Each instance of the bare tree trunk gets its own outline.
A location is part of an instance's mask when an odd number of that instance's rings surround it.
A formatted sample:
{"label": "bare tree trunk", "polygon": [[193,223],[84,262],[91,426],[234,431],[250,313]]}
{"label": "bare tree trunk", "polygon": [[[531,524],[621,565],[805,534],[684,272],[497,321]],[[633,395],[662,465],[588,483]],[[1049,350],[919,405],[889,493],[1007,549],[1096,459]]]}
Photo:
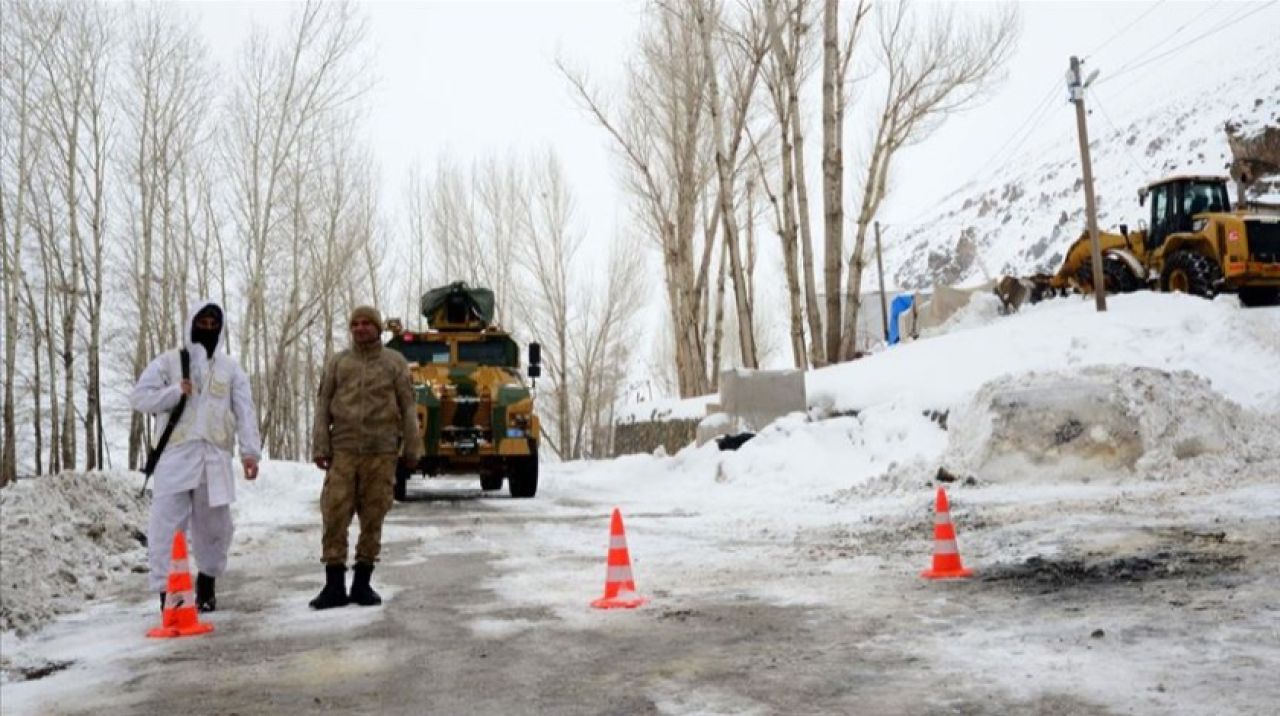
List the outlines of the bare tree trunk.
{"label": "bare tree trunk", "polygon": [[838,0],[824,0],[823,33],[823,62],[822,95],[824,235],[824,285],[826,309],[826,352],[833,362],[838,360],[840,354],[841,314],[840,280],[841,276],[843,205],[843,186],[842,127],[837,118],[837,79],[839,60],[838,21]]}
{"label": "bare tree trunk", "polygon": [[[708,69],[709,106],[715,146],[715,159],[718,187],[718,208],[731,268],[734,278],[736,311],[739,325],[739,346],[744,367],[758,368],[752,317],[752,308],[742,274],[738,231],[733,203],[734,191],[731,176],[731,161],[725,149],[725,144],[718,73],[712,54],[712,19],[700,0],[695,13],[701,29],[703,60]],[[719,338],[718,332],[714,347],[712,382],[714,387],[718,385],[718,374],[720,369]],[[748,103],[759,63],[758,55],[752,66],[750,78],[744,91],[743,103]],[[717,309],[717,328],[719,328],[721,311]],[[723,281],[723,270],[719,274]]]}
{"label": "bare tree trunk", "polygon": [[[49,401],[48,472],[56,474],[62,470],[61,454],[60,419],[61,411],[56,387],[57,377],[56,346],[54,328],[57,324],[52,291],[47,277],[53,276],[52,262],[49,255],[52,250],[51,238],[43,227],[52,224],[52,217],[42,217],[42,227],[37,227],[41,258],[41,268],[46,280],[41,292],[42,314],[41,318],[33,322],[33,330],[43,331],[46,363],[49,371]],[[43,201],[45,211],[51,214],[52,208],[47,186],[44,186]],[[44,382],[37,382],[37,388],[43,390]]]}
{"label": "bare tree trunk", "polygon": [[826,347],[828,361],[835,362],[848,359],[842,350],[844,322],[842,297],[840,291],[843,268],[844,176],[843,143],[844,114],[847,102],[846,75],[863,21],[869,10],[866,0],[859,0],[847,33],[844,51],[839,47],[838,0],[824,0],[823,37],[823,163],[824,231],[824,288],[826,295]]}
{"label": "bare tree trunk", "polygon": [[[800,55],[805,46],[808,23],[806,18],[807,6],[805,0],[796,0],[794,7],[787,6],[785,27],[779,22],[774,1],[765,2],[765,10],[775,67],[773,92],[776,112],[782,137],[781,150],[791,156],[782,158],[783,182],[782,210],[790,217],[784,219],[784,231],[793,232],[789,240],[799,244],[801,256],[800,268],[803,272],[804,311],[809,333],[808,360],[815,366],[826,364],[822,326],[822,317],[818,309],[813,263],[813,250],[803,152],[804,141],[799,108],[799,93]],[[784,42],[783,33],[785,28],[790,42]]]}
{"label": "bare tree trunk", "polygon": [[[0,162],[12,155],[13,166],[0,165],[0,238],[3,242],[3,286],[5,355],[3,422],[3,446],[0,450],[0,488],[15,479],[17,474],[17,439],[15,419],[15,375],[17,356],[19,306],[21,302],[20,286],[24,283],[22,243],[27,220],[27,194],[36,153],[33,147],[35,88],[38,59],[48,41],[42,42],[33,16],[34,8],[27,4],[6,0],[0,6],[0,13],[7,18],[1,25],[9,25],[0,34],[0,102],[7,110],[0,113],[0,148],[16,140],[16,147],[10,152],[0,151]],[[32,322],[31,329],[33,333],[36,377],[33,393],[36,405],[36,429],[39,433],[39,397],[41,389],[39,378],[39,324]],[[11,180],[14,202],[11,209],[3,202]],[[37,439],[36,460],[38,474],[40,461],[40,447]]]}
{"label": "bare tree trunk", "polygon": [[726,264],[726,257],[729,252],[728,242],[732,241],[726,233],[725,238],[726,245],[721,250],[717,278],[715,306],[715,321],[713,333],[711,375],[713,392],[719,389],[719,376],[722,368],[721,355],[725,304],[724,303],[725,285],[727,269]]}
{"label": "bare tree trunk", "polygon": [[[98,70],[90,73],[88,91],[88,130],[91,143],[90,170],[89,175],[93,185],[89,188],[91,204],[89,234],[90,253],[84,289],[87,301],[89,324],[89,339],[87,354],[88,370],[86,392],[85,427],[86,471],[103,467],[105,442],[101,405],[101,340],[103,289],[103,267],[105,247],[105,197],[109,138],[105,112],[107,75],[105,66],[98,64]],[[99,46],[99,52],[106,56],[105,39]],[[105,34],[107,28],[100,26],[99,30]],[[105,63],[105,57],[100,57],[98,62]]]}
{"label": "bare tree trunk", "polygon": [[[5,208],[3,187],[0,187],[0,238],[4,239],[0,250],[0,279],[3,283],[3,310],[5,317],[4,349],[5,363],[3,416],[3,445],[0,460],[0,489],[16,478],[16,440],[14,399],[17,328],[17,279],[21,256],[21,230],[10,232]],[[20,176],[19,186],[24,182]],[[19,157],[23,156],[20,148]]]}

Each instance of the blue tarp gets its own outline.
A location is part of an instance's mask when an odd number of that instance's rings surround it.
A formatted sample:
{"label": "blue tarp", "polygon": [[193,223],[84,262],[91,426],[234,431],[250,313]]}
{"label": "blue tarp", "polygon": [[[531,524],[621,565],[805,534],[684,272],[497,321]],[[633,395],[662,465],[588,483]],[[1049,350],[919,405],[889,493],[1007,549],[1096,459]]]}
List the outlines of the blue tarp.
{"label": "blue tarp", "polygon": [[888,337],[888,344],[892,345],[899,342],[899,323],[898,319],[900,314],[910,309],[914,298],[909,294],[904,294],[894,298],[891,304]]}

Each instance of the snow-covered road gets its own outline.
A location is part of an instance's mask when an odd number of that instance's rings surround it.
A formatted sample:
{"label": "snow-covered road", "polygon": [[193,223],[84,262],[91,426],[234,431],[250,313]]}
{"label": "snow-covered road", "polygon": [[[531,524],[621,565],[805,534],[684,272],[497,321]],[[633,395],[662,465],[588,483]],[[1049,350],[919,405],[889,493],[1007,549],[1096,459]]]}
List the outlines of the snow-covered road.
{"label": "snow-covered road", "polygon": [[[127,523],[138,515],[116,489],[78,490],[35,480],[3,492],[5,618],[28,632],[4,631],[0,702],[7,713],[480,713],[1271,714],[1280,698],[1280,422],[1273,397],[1280,396],[1280,308],[1246,312],[1227,302],[1137,295],[1117,297],[1109,314],[1095,315],[1069,302],[903,347],[899,356],[913,371],[895,375],[890,352],[810,378],[855,414],[825,420],[793,415],[775,423],[735,453],[691,447],[672,457],[633,456],[607,461],[544,465],[540,495],[531,501],[482,494],[471,481],[412,483],[412,501],[395,505],[385,530],[384,561],[374,576],[385,606],[312,613],[305,604],[320,586],[317,470],[305,465],[268,461],[257,484],[243,485],[236,506],[238,530],[212,636],[158,643],[142,636],[157,616],[129,548]],[[587,605],[602,593],[611,509],[622,509],[638,591],[651,601],[638,610],[601,612]],[[919,578],[932,554],[934,490],[948,489],[962,557],[976,576],[947,584]],[[59,596],[93,593],[86,606],[42,627],[23,582]],[[93,567],[72,590],[56,576],[77,558]],[[922,414],[921,395],[943,400],[947,426]],[[63,525],[56,539],[34,528],[52,515]],[[129,475],[58,478],[129,481]],[[939,467],[958,479],[939,483]]]}

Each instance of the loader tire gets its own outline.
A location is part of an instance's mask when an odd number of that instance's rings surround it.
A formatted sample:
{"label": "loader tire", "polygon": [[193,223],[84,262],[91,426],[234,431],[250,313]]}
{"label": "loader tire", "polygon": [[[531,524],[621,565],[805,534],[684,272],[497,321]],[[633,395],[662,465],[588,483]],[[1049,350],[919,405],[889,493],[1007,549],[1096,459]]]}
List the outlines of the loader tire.
{"label": "loader tire", "polygon": [[1256,307],[1280,305],[1280,288],[1272,287],[1244,287],[1239,289],[1238,295],[1242,304],[1247,307]]}
{"label": "loader tire", "polygon": [[1186,250],[1182,250],[1174,253],[1166,259],[1160,278],[1161,289],[1166,292],[1181,292],[1212,299],[1217,293],[1216,285],[1222,278],[1221,267],[1211,259],[1202,254]]}
{"label": "loader tire", "polygon": [[[1140,283],[1123,260],[1108,256],[1103,256],[1103,273],[1106,290],[1108,294],[1128,293],[1134,291],[1139,287]],[[1093,285],[1092,268],[1092,262],[1090,261],[1081,265],[1077,271],[1076,278],[1081,287],[1088,286],[1091,290]]]}

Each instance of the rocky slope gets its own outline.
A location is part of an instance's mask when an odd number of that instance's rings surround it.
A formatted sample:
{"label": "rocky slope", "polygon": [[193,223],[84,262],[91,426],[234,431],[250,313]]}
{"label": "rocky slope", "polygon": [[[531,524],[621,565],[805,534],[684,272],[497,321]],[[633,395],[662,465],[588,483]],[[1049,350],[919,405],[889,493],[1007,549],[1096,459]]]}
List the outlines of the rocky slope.
{"label": "rocky slope", "polygon": [[[1211,67],[1187,93],[1147,105],[1141,116],[1113,117],[1091,112],[1091,145],[1100,227],[1113,228],[1122,222],[1137,227],[1147,211],[1137,203],[1137,189],[1170,174],[1201,173],[1248,179],[1247,197],[1276,201],[1280,192],[1280,50],[1273,44],[1248,55],[1247,66]],[[1064,138],[1053,145],[1036,149],[1008,163],[997,180],[968,186],[943,200],[934,216],[924,216],[902,241],[886,248],[886,271],[901,288],[926,288],[934,284],[950,285],[971,284],[1003,275],[1055,271],[1068,244],[1083,231],[1086,222],[1078,145]]]}

